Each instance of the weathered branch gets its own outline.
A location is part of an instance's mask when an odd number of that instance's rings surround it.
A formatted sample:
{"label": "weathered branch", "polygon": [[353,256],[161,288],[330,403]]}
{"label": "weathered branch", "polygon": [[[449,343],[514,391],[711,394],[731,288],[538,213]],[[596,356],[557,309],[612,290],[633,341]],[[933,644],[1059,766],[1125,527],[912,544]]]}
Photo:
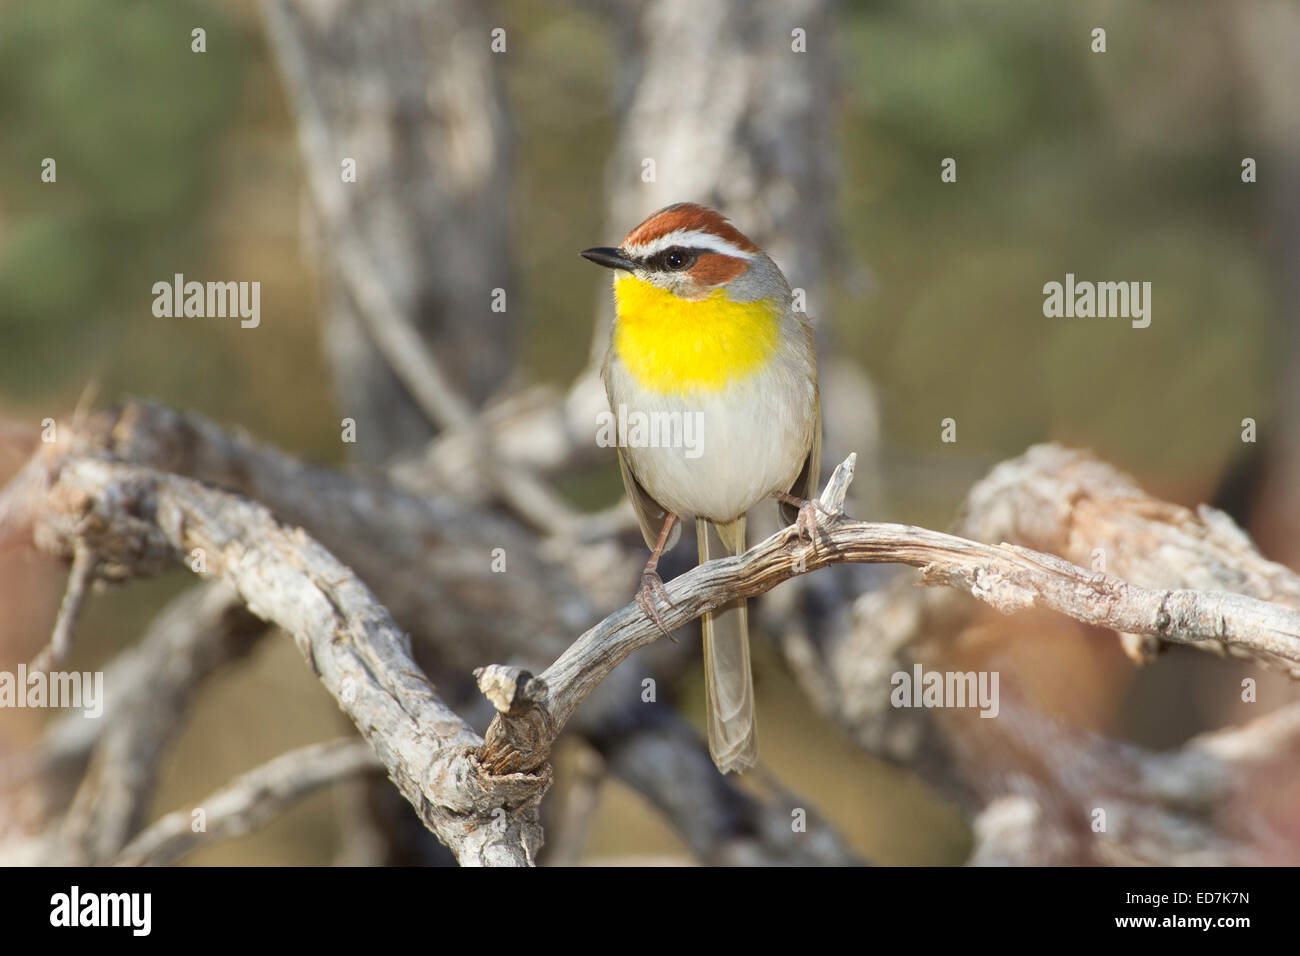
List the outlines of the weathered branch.
{"label": "weathered branch", "polygon": [[1288,812],[1278,807],[1278,795],[1293,785],[1295,760],[1300,754],[1300,705],[1292,704],[1244,725],[1199,735],[1173,751],[1153,752],[1085,730],[1066,726],[1012,695],[1003,694],[999,737],[1012,739],[1011,755],[1005,754],[1006,740],[986,740],[982,747],[968,734],[965,760],[984,771],[991,800],[975,820],[976,842],[972,865],[1277,865],[1294,861],[1297,847]]}
{"label": "weathered branch", "polygon": [[[1123,632],[1153,635],[1175,644],[1211,640],[1271,660],[1288,662],[1293,674],[1300,674],[1300,611],[1236,594],[1143,588],[1100,573],[1090,573],[1058,557],[1011,545],[990,546],[921,528],[838,519],[820,530],[817,548],[804,547],[787,527],[737,557],[713,561],[670,581],[666,590],[672,606],[663,615],[664,626],[672,631],[713,608],[740,597],[753,597],[798,574],[843,562],[902,563],[922,570],[921,583],[950,586],[968,593],[1005,614],[1038,606],[1052,609],[1082,622]],[[488,667],[475,673],[499,712],[487,734],[483,763],[495,773],[526,772],[544,765],[551,744],[581,701],[627,656],[662,635],[633,602],[586,632],[537,678],[517,668]],[[826,511],[839,514],[853,469],[853,455],[839,466],[820,499]]]}
{"label": "weathered branch", "polygon": [[297,801],[330,784],[364,773],[383,769],[374,751],[363,741],[351,737],[301,748],[282,755],[242,775],[196,804],[204,816],[204,829],[195,830],[191,811],[177,810],[155,822],[123,849],[117,862],[126,865],[167,865],[204,845],[232,836],[241,835],[265,824]]}
{"label": "weathered branch", "polygon": [[[970,491],[955,533],[988,543],[1007,541],[1054,554],[1082,567],[1098,567],[1133,584],[1147,587],[1230,592],[1300,610],[1300,577],[1293,570],[1263,557],[1250,539],[1226,514],[1204,504],[1194,510],[1152,498],[1130,477],[1087,453],[1054,445],[1038,445],[1017,458],[1001,463]],[[1273,658],[1266,647],[1224,643],[1211,636],[1196,645],[1203,650],[1261,659],[1295,673],[1294,657]],[[1150,633],[1125,640],[1125,650],[1139,663],[1150,662],[1164,636]]]}
{"label": "weathered branch", "polygon": [[[400,536],[412,534],[422,507],[431,509],[430,522],[456,514],[377,483],[360,496],[344,477],[313,470],[152,406],[134,406],[105,420],[92,416],[56,450],[44,451],[0,498],[0,512],[34,523],[33,537],[46,551],[69,558],[80,544],[99,556],[99,573],[111,579],[158,570],[204,547],[209,572],[232,582],[253,610],[284,625],[321,669],[327,687],[339,697],[350,676],[368,688],[364,705],[343,706],[359,721],[370,719],[370,738],[391,741],[383,763],[432,829],[444,838],[458,812],[483,828],[498,807],[513,829],[504,848],[482,832],[470,848],[458,844],[467,863],[493,859],[528,863],[540,837],[534,813],[550,772],[545,764],[551,743],[579,707],[589,735],[628,698],[629,681],[604,679],[635,648],[659,636],[633,607],[624,608],[584,635],[536,678],[518,670],[487,668],[480,675],[501,709],[484,748],[460,720],[429,701],[422,677],[407,687],[411,671],[392,649],[399,636],[374,623],[385,612],[347,571],[322,575],[318,546],[299,532],[289,540],[262,507],[214,488],[105,459],[102,433],[113,457],[170,464],[281,497],[292,510],[293,498],[275,487],[289,475],[349,510],[334,517],[364,540],[377,534],[372,521]],[[922,569],[924,582],[954,585],[1004,612],[1039,605],[1100,625],[1185,643],[1209,639],[1296,666],[1296,611],[1239,595],[1138,587],[1020,547],[985,545],[920,529],[840,520],[822,524],[816,550],[792,539],[791,528],[769,538],[738,558],[710,563],[670,582],[669,627],[679,626],[720,601],[757,594],[796,574],[844,562],[900,562]],[[661,752],[664,738],[649,726],[644,735],[606,742],[610,769],[644,789],[689,836],[692,816],[666,790],[657,797],[626,754]],[[707,859],[789,859],[813,849],[809,843],[790,848],[766,841],[761,815],[734,834],[760,834],[757,858],[739,850],[743,843],[691,838],[692,846]],[[395,716],[427,707],[451,729],[433,741]],[[821,501],[836,513],[851,477],[851,460],[838,469]],[[432,752],[433,770],[470,767],[460,778],[431,780],[417,771]],[[699,791],[726,815],[732,790]],[[351,638],[323,643],[317,634],[337,630]],[[14,495],[36,495],[37,503],[17,508]],[[386,561],[377,556],[372,563],[381,584]],[[600,702],[585,699],[604,680]],[[398,502],[397,514],[382,512],[383,505]],[[376,654],[387,666],[370,667]],[[357,674],[359,657],[369,676]]]}
{"label": "weathered branch", "polygon": [[[0,494],[0,533],[31,540],[33,517],[46,507],[50,483],[71,461],[108,460],[177,473],[255,497],[282,518],[300,524],[364,578],[450,681],[485,660],[505,658],[539,668],[563,651],[573,631],[634,580],[633,557],[625,575],[610,572],[621,551],[612,541],[563,551],[583,571],[576,583],[562,566],[539,554],[539,541],[509,521],[473,505],[412,493],[370,474],[351,474],[309,465],[220,428],[198,416],[138,401],[121,408],[95,412],[60,432],[58,446],[45,446]],[[570,728],[598,742],[614,773],[644,793],[705,860],[727,859],[735,834],[755,834],[771,808],[710,771],[667,780],[622,758],[633,750],[661,758],[678,768],[712,768],[700,738],[677,721],[662,721],[640,701],[635,673],[605,681],[598,699],[589,700]],[[108,700],[106,721],[57,721],[57,733],[20,762],[5,767],[0,786],[25,786],[21,781],[57,768],[59,779],[80,777],[98,729],[107,727],[118,710],[117,693],[146,702],[150,695],[134,689],[167,682],[170,672],[158,673],[176,654],[149,641],[129,653],[107,674]],[[764,841],[762,851],[769,860],[806,859],[803,846]],[[135,830],[114,825],[100,849],[110,853]],[[490,556],[497,547],[509,556],[509,575],[490,574]],[[121,579],[136,570],[106,567],[100,573]],[[38,858],[49,860],[53,851],[47,837]],[[700,827],[701,819],[720,824],[711,833]],[[64,555],[66,542],[55,541],[52,553]],[[61,796],[51,806],[60,810],[68,801]],[[90,781],[88,793],[100,793],[99,784]],[[842,846],[836,859],[852,859]],[[689,796],[672,792],[680,783]],[[114,754],[141,753],[129,747]]]}
{"label": "weathered branch", "polygon": [[66,862],[80,865],[109,862],[144,825],[152,804],[159,764],[167,745],[179,731],[198,685],[218,667],[248,652],[266,630],[266,625],[247,610],[238,593],[219,582],[182,593],[159,614],[135,650],[149,666],[149,680],[128,696],[118,691],[112,708],[103,719],[104,729],[78,794],[58,827],[55,852]]}
{"label": "weathered branch", "polygon": [[[86,720],[79,712],[56,719],[32,749],[10,756],[0,768],[0,790],[9,800],[19,800],[18,790],[38,791],[43,819],[65,812],[79,783],[84,789],[88,763],[98,747],[97,760],[106,761],[105,775],[91,771],[95,789],[118,808],[111,815],[120,822],[137,815],[151,796],[148,792],[161,752],[178,729],[195,688],[215,670],[247,653],[267,629],[231,590],[219,584],[184,592],[160,612],[138,643],[123,652],[105,668],[103,714],[99,720]],[[129,823],[121,840],[135,832]]]}
{"label": "weathered branch", "polygon": [[[447,667],[466,674],[485,659],[513,659],[533,653],[548,661],[567,646],[575,629],[592,616],[593,606],[563,564],[539,554],[539,540],[510,518],[444,496],[413,493],[371,472],[347,472],[304,462],[195,414],[144,401],[132,401],[60,427],[58,443],[45,445],[0,494],[0,534],[31,541],[33,502],[44,502],[51,476],[70,461],[99,457],[190,478],[257,500],[284,522],[302,526],[365,581],[421,647],[434,648]],[[493,574],[492,557],[497,548],[508,557],[508,575]],[[111,577],[111,569],[100,566],[99,573]]]}
{"label": "weathered branch", "polygon": [[137,467],[96,460],[74,460],[64,464],[36,516],[35,538],[47,551],[69,553],[80,540],[93,547],[106,567],[121,575],[151,573],[201,550],[209,575],[220,577],[236,589],[251,611],[288,632],[327,688],[374,748],[392,779],[423,820],[464,864],[531,864],[541,841],[536,806],[549,783],[549,768],[534,775],[493,775],[483,770],[475,754],[483,741],[435,695],[412,657],[409,641],[354,573],[302,531],[281,525],[260,505],[188,480]]}
{"label": "weathered branch", "polygon": [[[757,609],[765,626],[779,635],[789,665],[814,703],[864,750],[916,772],[932,787],[974,814],[995,791],[996,759],[985,750],[978,759],[959,764],[952,750],[965,747],[964,736],[995,734],[1012,723],[1009,719],[954,726],[936,721],[937,711],[890,706],[891,676],[918,663],[941,667],[948,650],[960,646],[970,626],[987,636],[987,620],[979,604],[955,589],[915,589],[906,573],[887,579],[890,569],[880,568],[881,578],[865,584],[856,576],[833,572],[803,578],[804,588],[773,591]],[[1300,607],[1300,575],[1263,557],[1248,536],[1225,515],[1207,506],[1189,509],[1154,499],[1131,478],[1085,452],[1041,444],[997,466],[971,488],[953,533],[988,544],[1007,542],[1059,555],[1081,567],[1103,567],[1110,575],[1150,588],[1234,592],[1289,607]],[[1120,634],[1121,642],[1137,661],[1147,662],[1158,639]],[[1246,653],[1211,641],[1193,645],[1215,653]]]}
{"label": "weathered branch", "polygon": [[96,563],[95,554],[82,544],[74,550],[66,591],[58,612],[50,643],[37,655],[32,664],[32,670],[47,671],[65,658],[71,647],[74,627],[86,595],[93,580]]}

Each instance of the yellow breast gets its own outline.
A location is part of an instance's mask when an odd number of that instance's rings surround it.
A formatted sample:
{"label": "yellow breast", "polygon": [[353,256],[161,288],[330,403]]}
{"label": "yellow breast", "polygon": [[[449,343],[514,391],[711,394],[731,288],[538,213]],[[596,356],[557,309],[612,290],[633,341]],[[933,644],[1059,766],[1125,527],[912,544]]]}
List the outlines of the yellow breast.
{"label": "yellow breast", "polygon": [[660,392],[678,393],[698,389],[714,391],[761,368],[777,348],[780,318],[777,306],[769,300],[742,303],[731,300],[721,288],[700,301],[689,301],[625,273],[615,280],[616,319],[613,342],[616,354],[642,386]]}

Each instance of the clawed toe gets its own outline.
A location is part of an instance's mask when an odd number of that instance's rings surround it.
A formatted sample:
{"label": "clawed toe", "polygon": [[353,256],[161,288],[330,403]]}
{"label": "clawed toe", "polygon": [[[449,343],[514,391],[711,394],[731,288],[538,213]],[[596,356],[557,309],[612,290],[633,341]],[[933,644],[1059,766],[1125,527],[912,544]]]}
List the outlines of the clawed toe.
{"label": "clawed toe", "polygon": [[656,603],[656,598],[660,599],[669,607],[675,607],[668,596],[661,578],[655,570],[649,569],[643,572],[640,586],[636,595],[636,603],[643,612],[659,629],[663,634],[676,642],[676,640],[664,624]]}
{"label": "clawed toe", "polygon": [[819,538],[817,513],[819,509],[816,503],[812,501],[807,501],[800,506],[795,524],[798,539],[801,543],[806,540],[811,551],[815,553],[817,551]]}
{"label": "clawed toe", "polygon": [[830,519],[836,517],[814,499],[801,499],[789,494],[777,494],[778,499],[799,509],[794,525],[798,542],[802,543],[806,541],[813,552],[817,550],[819,536],[818,531],[818,511]]}

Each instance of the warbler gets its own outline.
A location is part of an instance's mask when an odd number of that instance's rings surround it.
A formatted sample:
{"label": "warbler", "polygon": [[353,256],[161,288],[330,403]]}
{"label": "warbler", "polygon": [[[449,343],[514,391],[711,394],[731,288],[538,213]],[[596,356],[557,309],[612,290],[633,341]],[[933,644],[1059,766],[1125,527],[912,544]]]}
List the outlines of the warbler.
{"label": "warbler", "polygon": [[[633,229],[618,246],[586,249],[581,256],[614,270],[616,316],[602,374],[612,413],[621,419],[639,411],[647,420],[698,422],[698,433],[692,446],[665,440],[619,443],[618,458],[623,481],[651,555],[642,576],[636,603],[663,630],[655,600],[669,601],[656,567],[662,553],[677,541],[683,517],[695,518],[699,561],[746,550],[746,514],[764,499],[776,498],[786,520],[815,529],[812,500],[819,479],[821,432],[820,400],[814,335],[807,317],[794,309],[791,288],[775,262],[719,213],[696,203],[678,203],[657,211]],[[742,599],[705,614],[702,620],[709,751],[722,773],[746,770],[757,761],[757,734],[746,605]]]}

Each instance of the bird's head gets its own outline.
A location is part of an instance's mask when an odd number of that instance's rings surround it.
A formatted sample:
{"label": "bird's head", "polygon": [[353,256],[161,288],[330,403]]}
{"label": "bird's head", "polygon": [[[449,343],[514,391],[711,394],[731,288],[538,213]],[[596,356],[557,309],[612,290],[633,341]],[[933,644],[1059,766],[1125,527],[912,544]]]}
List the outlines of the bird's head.
{"label": "bird's head", "polygon": [[667,291],[681,299],[695,302],[707,299],[719,290],[725,290],[730,298],[743,302],[767,297],[789,289],[774,264],[755,244],[716,211],[695,203],[677,203],[654,213],[628,233],[618,248],[601,247],[584,250],[580,255],[600,265],[625,272],[626,276]]}

